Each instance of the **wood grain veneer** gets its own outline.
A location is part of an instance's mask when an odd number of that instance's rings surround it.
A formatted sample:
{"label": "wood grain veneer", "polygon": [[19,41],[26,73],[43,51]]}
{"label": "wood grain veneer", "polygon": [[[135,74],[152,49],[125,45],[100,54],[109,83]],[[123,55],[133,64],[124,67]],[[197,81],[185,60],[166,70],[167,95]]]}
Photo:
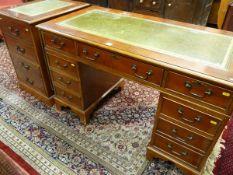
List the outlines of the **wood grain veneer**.
{"label": "wood grain veneer", "polygon": [[[0,26],[2,31],[9,51],[17,74],[19,81],[20,87],[21,87],[49,105],[53,105],[53,101],[52,97],[54,93],[52,88],[49,74],[42,47],[38,30],[35,27],[36,24],[40,23],[61,15],[89,6],[89,4],[78,2],[74,2],[67,0],[58,1],[58,3],[64,3],[69,5],[50,11],[52,10],[43,12],[43,3],[51,3],[47,1],[38,0],[36,1],[30,2],[22,4],[15,6],[4,8],[0,10]],[[25,14],[26,12],[34,14],[34,12],[39,13],[39,15],[35,15]],[[39,9],[30,9],[31,6],[37,6]],[[56,45],[58,41],[54,37],[54,44]],[[52,3],[56,3],[55,1]]]}

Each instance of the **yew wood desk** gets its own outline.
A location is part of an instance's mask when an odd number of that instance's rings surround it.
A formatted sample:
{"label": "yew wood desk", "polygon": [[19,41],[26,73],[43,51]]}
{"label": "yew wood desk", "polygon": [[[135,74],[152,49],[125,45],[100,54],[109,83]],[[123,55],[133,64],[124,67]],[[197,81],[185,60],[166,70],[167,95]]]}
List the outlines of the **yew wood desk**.
{"label": "yew wood desk", "polygon": [[[88,71],[98,69],[119,76],[136,81],[156,89],[161,92],[160,98],[151,139],[147,149],[147,158],[159,157],[173,162],[187,174],[201,174],[206,161],[232,112],[233,106],[232,102],[233,88],[232,56],[233,42],[232,34],[217,30],[153,17],[113,10],[92,6],[74,13],[40,24],[37,26],[41,31],[43,42],[51,72],[53,72],[53,68],[57,62],[68,64],[75,64],[80,69],[84,68]],[[70,105],[60,99],[59,86],[55,98],[57,105]],[[51,37],[57,38],[57,47],[51,46]],[[72,68],[65,68],[64,71],[68,72],[72,71]],[[52,75],[55,86],[56,84],[56,75]],[[79,76],[85,76],[85,70]],[[98,79],[98,75],[89,80]]]}

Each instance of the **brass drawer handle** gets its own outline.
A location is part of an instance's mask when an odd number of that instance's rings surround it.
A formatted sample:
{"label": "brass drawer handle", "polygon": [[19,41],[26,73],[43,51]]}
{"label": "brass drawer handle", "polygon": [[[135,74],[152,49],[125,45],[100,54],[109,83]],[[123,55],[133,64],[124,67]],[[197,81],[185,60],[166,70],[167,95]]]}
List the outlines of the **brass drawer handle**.
{"label": "brass drawer handle", "polygon": [[203,94],[200,94],[202,95],[192,92],[193,87],[197,87],[197,88],[201,86],[203,86],[203,85],[202,83],[198,81],[191,83],[187,81],[185,81],[184,85],[186,89],[188,89],[190,94],[195,97],[200,98],[204,98],[205,96],[209,96],[213,95],[213,91],[210,89],[206,89]]}
{"label": "brass drawer handle", "polygon": [[25,54],[26,51],[25,48],[21,48],[20,46],[17,46],[16,49],[18,53]]}
{"label": "brass drawer handle", "polygon": [[135,76],[138,78],[145,80],[147,80],[149,77],[150,76],[154,73],[152,72],[154,71],[150,70],[147,71],[145,76],[139,75],[137,72],[137,65],[136,64],[132,64],[131,70],[133,71]]}
{"label": "brass drawer handle", "polygon": [[167,145],[167,146],[173,154],[174,154],[180,157],[183,156],[187,156],[188,153],[185,151],[180,152],[180,153],[173,150],[173,146],[170,144]]}
{"label": "brass drawer handle", "polygon": [[87,55],[88,51],[85,47],[82,52],[83,52],[83,54]]}
{"label": "brass drawer handle", "polygon": [[185,117],[184,116],[184,112],[183,108],[180,107],[180,109],[179,107],[177,111],[181,118],[183,120],[189,123],[193,123],[200,122],[202,118],[201,116],[198,116],[193,119],[195,120],[191,120]]}
{"label": "brass drawer handle", "polygon": [[97,58],[101,55],[97,52],[95,54],[94,52],[94,57]]}
{"label": "brass drawer handle", "polygon": [[8,29],[10,30],[11,34],[13,34],[15,36],[19,36],[20,34],[20,30],[16,28],[9,26]]}
{"label": "brass drawer handle", "polygon": [[28,65],[26,65],[22,62],[21,61],[21,65],[24,69],[29,70],[30,70],[30,66]]}
{"label": "brass drawer handle", "polygon": [[94,53],[94,58],[89,57],[88,54],[88,49],[84,48],[83,51],[82,51],[85,56],[85,58],[91,61],[96,61],[96,59],[100,57],[100,54],[98,52]]}
{"label": "brass drawer handle", "polygon": [[69,85],[71,84],[71,81],[66,81],[62,78],[64,77],[58,77],[58,80],[64,84]]}
{"label": "brass drawer handle", "polygon": [[61,68],[64,69],[68,68],[68,64],[66,63],[62,65],[59,64],[61,63],[57,60],[55,60],[55,64]]}
{"label": "brass drawer handle", "polygon": [[73,99],[73,97],[71,96],[66,96],[66,97],[69,101]]}
{"label": "brass drawer handle", "polygon": [[177,129],[175,128],[174,128],[170,131],[173,131],[171,132],[177,136],[174,137],[177,139],[183,142],[187,142],[193,140],[193,136],[192,135],[185,137],[187,138],[182,138],[176,135],[179,134],[177,133]]}
{"label": "brass drawer handle", "polygon": [[34,84],[34,81],[33,81],[28,78],[26,78],[26,82],[27,82],[32,85]]}
{"label": "brass drawer handle", "polygon": [[64,91],[62,91],[61,94],[64,98],[68,99],[69,101],[73,99],[73,96],[66,96]]}
{"label": "brass drawer handle", "polygon": [[64,42],[60,42],[58,38],[57,37],[53,37],[55,38],[51,39],[51,43],[52,43],[57,46],[56,48],[58,49],[62,49],[65,45],[65,43]]}
{"label": "brass drawer handle", "polygon": [[152,5],[156,6],[155,5],[158,3],[156,1],[152,1]]}

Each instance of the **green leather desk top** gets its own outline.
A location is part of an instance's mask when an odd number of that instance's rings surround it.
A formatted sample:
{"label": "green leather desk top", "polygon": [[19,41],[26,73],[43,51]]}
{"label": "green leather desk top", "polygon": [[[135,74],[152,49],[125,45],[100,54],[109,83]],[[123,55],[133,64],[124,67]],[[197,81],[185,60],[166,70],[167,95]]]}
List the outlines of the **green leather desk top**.
{"label": "green leather desk top", "polygon": [[72,3],[58,0],[44,0],[42,1],[41,1],[33,3],[20,6],[13,8],[10,9],[11,11],[23,14],[29,16],[35,16],[39,15],[62,8],[72,5]]}
{"label": "green leather desk top", "polygon": [[161,53],[185,59],[189,59],[219,67],[219,68],[228,69],[229,65],[232,60],[233,42],[232,37],[225,35],[207,32],[207,31],[198,30],[170,24],[134,17],[122,14],[117,14],[99,10],[93,10],[86,13],[79,15],[58,23],[59,25],[103,37],[151,50]]}

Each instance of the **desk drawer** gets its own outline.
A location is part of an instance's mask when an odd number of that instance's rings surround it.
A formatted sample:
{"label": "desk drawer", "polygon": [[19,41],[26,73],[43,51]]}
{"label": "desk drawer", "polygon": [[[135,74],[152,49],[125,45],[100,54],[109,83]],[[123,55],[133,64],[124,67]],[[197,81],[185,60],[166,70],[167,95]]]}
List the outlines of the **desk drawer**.
{"label": "desk drawer", "polygon": [[26,84],[32,88],[39,90],[41,92],[45,93],[44,85],[42,77],[42,74],[40,69],[38,65],[38,67],[33,65],[22,59],[21,59],[14,55],[12,55],[12,60],[18,77],[20,81],[21,81]]}
{"label": "desk drawer", "polygon": [[175,142],[160,135],[156,134],[155,133],[155,137],[153,139],[153,145],[163,150],[169,154],[183,161],[188,164],[193,166],[198,169],[201,164],[202,160],[204,157],[204,155],[200,154],[189,149]]}
{"label": "desk drawer", "polygon": [[11,37],[5,37],[7,45],[9,49],[10,53],[12,53],[22,56],[22,57],[27,59],[36,63],[38,63],[37,56],[36,52],[35,51],[34,47],[32,47],[32,46],[20,41],[21,40],[17,40]]}
{"label": "desk drawer", "polygon": [[232,99],[233,92],[223,88],[207,83],[200,81],[196,79],[192,78],[172,72],[168,72],[167,80],[166,81],[165,88],[181,93],[205,102],[212,104],[216,106],[224,109],[228,109]]}
{"label": "desk drawer", "polygon": [[69,75],[70,76],[75,77],[73,78],[77,79],[79,78],[78,67],[77,63],[74,61],[69,60],[59,57],[61,56],[56,56],[51,54],[47,54],[48,61],[50,68],[51,69],[55,69],[61,71],[61,72]]}
{"label": "desk drawer", "polygon": [[110,52],[102,50],[103,49],[96,48],[96,47],[81,43],[79,43],[78,46],[78,54],[80,58],[85,60],[93,62],[109,67],[111,67],[112,61],[112,54]]}
{"label": "desk drawer", "polygon": [[82,105],[81,97],[79,95],[81,94],[76,93],[78,94],[74,95],[69,92],[68,91],[61,88],[57,86],[53,87],[55,88],[55,93],[57,97],[63,101],[67,102],[67,103],[80,108]]}
{"label": "desk drawer", "polygon": [[45,32],[43,32],[44,42],[45,42],[45,46],[47,46],[58,51],[62,51],[66,53],[66,54],[70,54],[74,55],[76,54],[76,50],[75,43],[72,39],[67,39],[69,38],[62,37],[58,35],[53,34]]}
{"label": "desk drawer", "polygon": [[76,80],[74,80],[62,74],[58,73],[54,71],[51,71],[51,75],[54,83],[55,85],[57,84],[67,89],[77,93],[80,94],[81,90],[80,92],[80,82]]}
{"label": "desk drawer", "polygon": [[161,1],[163,0],[136,0],[136,7],[141,9],[150,10],[158,10],[162,7],[162,3]]}
{"label": "desk drawer", "polygon": [[188,145],[188,146],[192,146],[193,148],[197,148],[202,151],[205,152],[208,150],[211,143],[211,140],[205,138],[182,127],[169,121],[164,120],[163,118],[159,118],[158,121],[156,132],[162,133],[167,135],[171,137],[173,139],[177,141],[182,142]]}
{"label": "desk drawer", "polygon": [[162,81],[164,69],[157,67],[141,62],[131,59],[127,57],[118,56],[114,56],[116,57],[112,64],[113,68],[121,72],[127,73],[128,74],[140,80],[143,80],[160,86]]}
{"label": "desk drawer", "polygon": [[122,73],[127,74],[141,80],[149,81],[150,82],[157,85],[161,85],[162,77],[163,79],[163,74],[164,70],[161,68],[157,67],[144,63],[134,60],[128,57],[124,57],[120,55],[117,55],[113,53],[96,48],[95,47],[80,43],[78,48],[80,58],[83,59],[91,61],[108,67],[121,72]]}
{"label": "desk drawer", "polygon": [[31,44],[33,43],[31,32],[30,26],[26,24],[19,22],[18,21],[7,18],[3,18],[3,20],[1,21],[3,25],[1,25],[2,32],[7,35],[9,35],[16,38],[21,39],[21,41],[26,41]]}
{"label": "desk drawer", "polygon": [[[205,114],[195,110],[188,107],[187,107],[181,103],[175,102],[167,98],[163,97],[162,101],[160,113],[173,118],[181,122],[189,125],[193,127],[208,133],[214,136],[218,130],[218,129],[221,125],[222,121],[219,119],[214,118],[211,116],[207,114]],[[188,105],[187,103],[184,104]]]}

